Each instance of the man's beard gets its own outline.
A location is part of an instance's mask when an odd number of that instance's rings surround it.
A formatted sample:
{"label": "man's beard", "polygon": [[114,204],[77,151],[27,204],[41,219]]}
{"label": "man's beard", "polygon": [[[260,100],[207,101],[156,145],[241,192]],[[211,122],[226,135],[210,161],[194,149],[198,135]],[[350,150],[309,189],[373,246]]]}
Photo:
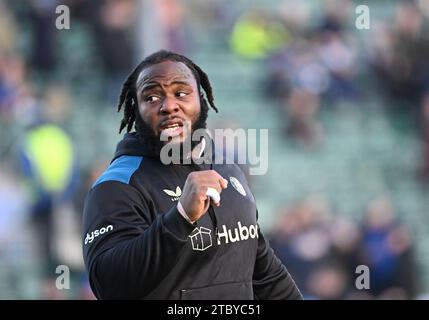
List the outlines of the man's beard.
{"label": "man's beard", "polygon": [[[144,122],[139,113],[137,113],[136,118],[135,124],[135,128],[137,135],[140,140],[144,145],[146,150],[152,155],[156,157],[160,157],[161,150],[167,142],[161,140],[160,136],[155,134],[154,130],[145,122]],[[206,129],[206,122],[208,114],[208,107],[203,101],[201,104],[201,111],[196,121],[192,125],[190,134],[184,139],[186,140],[180,143],[181,147],[180,148],[180,159],[184,159],[183,150],[183,144],[189,143],[189,139],[192,151],[194,148],[200,141],[192,141],[192,135],[195,130],[202,129]]]}

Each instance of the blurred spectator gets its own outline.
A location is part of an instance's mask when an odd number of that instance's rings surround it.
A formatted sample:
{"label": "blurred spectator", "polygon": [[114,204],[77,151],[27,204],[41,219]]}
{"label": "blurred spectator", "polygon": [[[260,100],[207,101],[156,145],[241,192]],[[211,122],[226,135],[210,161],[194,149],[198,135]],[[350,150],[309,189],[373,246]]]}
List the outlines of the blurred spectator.
{"label": "blurred spectator", "polygon": [[134,64],[136,51],[135,42],[133,38],[133,29],[136,19],[136,0],[103,0],[101,6],[98,7],[98,13],[96,21],[94,24],[94,38],[97,44],[97,55],[101,62],[103,73],[103,77],[105,84],[105,88],[102,93],[104,99],[106,96],[109,101],[115,101],[119,93],[119,89],[125,77],[129,72]]}
{"label": "blurred spectator", "polygon": [[289,32],[279,18],[273,14],[264,12],[255,11],[255,12],[246,13],[237,20],[233,29],[230,40],[232,48],[236,54],[242,57],[252,59],[258,59],[266,57],[269,54],[281,48],[284,43],[288,41],[290,36]]}
{"label": "blurred spectator", "polygon": [[19,116],[26,113],[22,111],[27,111],[33,107],[34,103],[32,88],[25,80],[27,76],[27,69],[23,60],[19,55],[0,55],[0,121],[9,122],[16,121],[20,121]]}
{"label": "blurred spectator", "polygon": [[326,68],[320,63],[319,63],[312,43],[303,38],[299,42],[293,43],[287,48],[280,53],[271,56],[268,60],[268,77],[265,84],[265,95],[278,101],[280,116],[284,119],[283,124],[283,129],[286,136],[304,146],[309,147],[319,146],[323,139],[323,129],[318,120],[318,116],[320,105],[321,94],[327,89],[329,82],[329,75]]}
{"label": "blurred spectator", "polygon": [[38,121],[28,129],[24,136],[20,152],[20,160],[22,169],[26,177],[29,191],[31,195],[31,220],[33,225],[42,264],[41,268],[44,275],[44,287],[48,296],[56,292],[54,285],[55,268],[59,263],[58,258],[54,252],[54,227],[55,215],[59,205],[71,196],[76,182],[76,158],[72,142],[66,132],[53,123]]}
{"label": "blurred spectator", "polygon": [[396,219],[393,205],[388,197],[380,197],[372,201],[369,205],[367,215],[364,222],[364,227],[362,233],[361,256],[361,262],[369,267],[370,271],[370,292],[376,296],[383,299],[411,299],[415,298],[418,292],[417,283],[418,280],[416,270],[414,251],[414,246],[410,230]]}
{"label": "blurred spectator", "polygon": [[173,51],[181,54],[185,54],[189,46],[188,41],[190,40],[186,38],[185,30],[186,8],[180,0],[161,0],[154,3],[157,7],[159,14],[159,22],[163,29],[163,33],[165,38],[164,49]]}
{"label": "blurred spectator", "polygon": [[[359,250],[362,236],[360,226],[353,220],[338,215],[330,226],[330,235],[332,243],[332,251],[336,261],[340,261],[343,267],[344,272],[348,275],[349,286],[354,288],[354,280],[356,268],[359,264]],[[351,295],[357,292],[350,292]]]}
{"label": "blurred spectator", "polygon": [[370,57],[371,65],[389,102],[395,101],[403,104],[391,103],[392,107],[398,106],[402,108],[398,110],[390,108],[390,110],[399,112],[404,115],[411,114],[416,117],[417,107],[424,92],[428,89],[429,79],[429,65],[427,58],[429,51],[427,22],[418,8],[414,1],[400,1],[396,7],[396,12],[392,27],[390,23],[379,25],[376,31],[378,35],[374,37],[375,41],[373,50]]}
{"label": "blurred spectator", "polygon": [[22,232],[22,226],[25,225],[27,200],[21,183],[18,176],[15,175],[10,165],[0,164],[0,267],[1,286],[0,295],[1,299],[22,298],[24,294],[25,279],[21,275],[23,266],[31,260],[32,251],[25,246],[26,242],[31,241],[31,238],[27,232]]}
{"label": "blurred spectator", "polygon": [[308,147],[319,146],[323,138],[323,128],[316,118],[319,108],[319,97],[311,92],[303,90],[293,89],[287,100],[286,107],[287,120],[285,130],[286,135],[302,145]]}
{"label": "blurred spectator", "polygon": [[330,263],[325,265],[321,265],[310,274],[307,281],[307,287],[310,294],[307,298],[312,299],[333,300],[344,299],[349,288],[348,287],[347,276],[341,265],[333,263]]}
{"label": "blurred spectator", "polygon": [[0,4],[0,56],[4,54],[9,54],[15,51],[17,44],[16,38],[18,33],[17,27],[15,23],[14,18],[9,10],[8,6],[2,1]]}
{"label": "blurred spectator", "polygon": [[322,14],[319,18],[321,22],[319,24],[321,30],[344,33],[351,21],[353,21],[354,16],[355,4],[350,0],[327,0],[322,3]]}
{"label": "blurred spectator", "polygon": [[57,5],[61,4],[59,0],[44,1],[32,0],[28,2],[30,6],[29,16],[29,20],[31,23],[31,29],[33,34],[32,51],[30,57],[30,62],[31,66],[36,71],[44,75],[49,77],[53,71],[55,71],[58,59],[56,55],[57,49],[57,29],[54,28],[56,19],[55,12]]}
{"label": "blurred spectator", "polygon": [[345,39],[345,35],[338,22],[334,20],[325,20],[322,25],[316,40],[318,43],[318,53],[320,61],[327,69],[330,75],[330,82],[325,96],[335,102],[341,99],[355,101],[358,97],[358,91],[356,85],[356,58],[355,51]]}

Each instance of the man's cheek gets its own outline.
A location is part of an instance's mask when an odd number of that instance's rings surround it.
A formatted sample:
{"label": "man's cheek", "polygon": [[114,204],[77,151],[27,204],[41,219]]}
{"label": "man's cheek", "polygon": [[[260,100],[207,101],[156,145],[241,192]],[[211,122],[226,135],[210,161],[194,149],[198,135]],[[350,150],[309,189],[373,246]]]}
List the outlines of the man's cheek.
{"label": "man's cheek", "polygon": [[192,119],[191,126],[192,130],[194,128],[200,117],[201,113],[199,112],[195,114]]}
{"label": "man's cheek", "polygon": [[150,115],[144,114],[143,113],[142,120],[145,122],[146,126],[150,128],[154,134],[158,136],[160,134],[159,130],[159,126],[158,119],[153,117],[150,117]]}

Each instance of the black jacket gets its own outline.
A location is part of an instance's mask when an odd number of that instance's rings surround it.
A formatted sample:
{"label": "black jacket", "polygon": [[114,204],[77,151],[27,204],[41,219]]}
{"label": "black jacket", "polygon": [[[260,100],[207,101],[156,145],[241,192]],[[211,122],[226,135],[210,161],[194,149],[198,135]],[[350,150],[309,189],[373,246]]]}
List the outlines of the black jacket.
{"label": "black jacket", "polygon": [[[301,295],[286,269],[272,251],[257,225],[257,211],[254,199],[243,173],[237,165],[194,165],[163,165],[158,157],[152,155],[134,134],[127,134],[119,144],[114,158],[110,165],[94,184],[86,199],[84,210],[83,251],[85,264],[89,273],[90,283],[95,295],[100,299],[258,299],[300,299]],[[193,225],[184,219],[177,210],[176,205],[189,173],[196,170],[206,170],[212,168],[229,181],[228,188],[221,193],[221,207],[209,207],[209,212]]]}

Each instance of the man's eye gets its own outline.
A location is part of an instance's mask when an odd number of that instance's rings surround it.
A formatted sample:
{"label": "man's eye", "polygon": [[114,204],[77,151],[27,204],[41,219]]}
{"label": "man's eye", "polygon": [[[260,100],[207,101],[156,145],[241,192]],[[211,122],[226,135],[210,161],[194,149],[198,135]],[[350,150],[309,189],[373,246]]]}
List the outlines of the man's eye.
{"label": "man's eye", "polygon": [[145,98],[145,101],[148,102],[152,103],[158,101],[159,99],[159,97],[155,96],[149,96]]}
{"label": "man's eye", "polygon": [[176,95],[178,97],[184,97],[188,95],[187,93],[183,92],[177,92]]}

